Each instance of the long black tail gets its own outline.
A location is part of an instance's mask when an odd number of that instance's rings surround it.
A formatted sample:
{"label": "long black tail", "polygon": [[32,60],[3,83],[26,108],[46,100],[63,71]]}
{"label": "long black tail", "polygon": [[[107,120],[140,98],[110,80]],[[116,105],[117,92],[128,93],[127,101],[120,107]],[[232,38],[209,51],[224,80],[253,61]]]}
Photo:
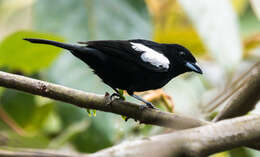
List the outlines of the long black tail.
{"label": "long black tail", "polygon": [[86,51],[88,48],[85,46],[81,46],[70,44],[63,43],[50,40],[41,39],[29,38],[25,38],[23,39],[32,43],[45,44],[51,45],[62,48],[69,50],[73,52],[79,52]]}

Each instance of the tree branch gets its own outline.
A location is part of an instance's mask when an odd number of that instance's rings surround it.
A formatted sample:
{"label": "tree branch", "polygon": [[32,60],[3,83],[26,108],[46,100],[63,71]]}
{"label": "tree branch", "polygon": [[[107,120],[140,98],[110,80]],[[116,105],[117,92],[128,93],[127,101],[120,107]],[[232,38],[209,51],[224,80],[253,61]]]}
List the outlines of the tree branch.
{"label": "tree branch", "polygon": [[[128,156],[134,155],[139,156],[204,156],[221,151],[237,147],[246,145],[252,148],[259,148],[260,135],[258,126],[260,121],[260,116],[251,116],[249,117],[243,117],[235,119],[227,120],[198,128],[175,132],[171,134],[152,137],[147,141],[144,140],[126,143],[97,153],[92,156],[97,157],[102,155],[107,156]],[[260,64],[258,64],[254,70],[253,69],[242,88],[238,90],[237,94],[232,98],[227,106],[217,117],[215,121],[222,119],[243,115],[252,109],[260,98]],[[120,148],[124,151],[119,152]]]}
{"label": "tree branch", "polygon": [[259,139],[260,139],[260,115],[256,116],[246,116],[222,121],[212,124],[196,128],[173,132],[173,133],[155,136],[153,137],[135,141],[127,142],[121,144],[104,150],[93,154],[89,155],[89,157],[115,157],[138,156],[147,157],[154,156],[167,157],[171,156],[178,157],[188,156],[189,157],[202,157],[226,150],[241,146],[252,143]]}
{"label": "tree branch", "polygon": [[225,120],[196,128],[188,129],[180,131],[176,131],[172,133],[150,137],[139,140],[125,142],[118,145],[103,150],[96,153],[91,154],[65,155],[54,153],[50,154],[47,150],[43,151],[35,150],[25,150],[14,149],[14,152],[5,150],[6,151],[0,151],[0,156],[14,157],[21,156],[50,157],[50,155],[60,157],[85,157],[83,156],[92,157],[121,157],[134,156],[151,157],[149,156],[167,157],[171,156],[178,157],[202,157],[226,150],[249,144],[254,142],[260,139],[260,115],[255,115],[253,116],[247,116],[231,119]]}
{"label": "tree branch", "polygon": [[[253,109],[259,100],[260,98],[260,65],[258,61],[251,69],[249,75],[246,79],[244,84],[240,84],[243,86],[235,93],[237,94],[233,97],[231,99],[221,112],[214,118],[213,122],[219,121],[225,119],[236,117],[247,114],[247,113]],[[257,141],[259,142],[249,143],[247,146],[254,149],[259,150],[260,150],[260,140]]]}
{"label": "tree branch", "polygon": [[237,91],[235,96],[233,97],[225,107],[214,119],[215,122],[221,120],[229,118],[237,117],[246,114],[253,109],[260,98],[260,64],[256,64],[258,65],[252,70],[250,74],[247,78],[247,80],[243,86]]}
{"label": "tree branch", "polygon": [[159,110],[149,109],[151,108],[140,109],[140,105],[124,101],[115,100],[111,104],[107,105],[107,98],[103,96],[84,92],[82,91],[69,88],[62,86],[49,83],[43,81],[37,80],[22,76],[8,73],[0,71],[0,86],[15,89],[26,92],[46,97],[65,102],[84,108],[95,109],[102,111],[115,113],[116,114],[123,115],[134,119],[146,124],[151,124],[166,127],[172,128],[177,130],[191,128],[200,126],[208,124],[208,122],[177,114],[167,113],[169,112],[163,112]]}
{"label": "tree branch", "polygon": [[[106,105],[106,98],[103,96],[87,93],[77,90],[45,82],[3,72],[0,72],[0,86],[16,89],[66,102],[85,108],[95,109],[127,116],[135,119],[147,124],[151,124],[178,129],[188,129],[169,134],[161,135],[132,142],[127,142],[111,148],[89,155],[93,157],[100,156],[125,156],[129,155],[140,156],[171,156],[204,156],[221,151],[226,150],[240,146],[256,144],[256,148],[258,145],[257,141],[260,141],[260,116],[250,116],[221,121],[214,124],[210,124],[206,122],[198,120],[188,117],[175,114],[167,113],[156,110],[148,109],[140,110],[139,105],[127,102],[119,101],[114,101],[110,106]],[[247,82],[230,101],[229,105],[222,111],[220,113],[219,117],[232,117],[241,115],[247,113],[256,103],[259,99],[260,79],[260,66],[258,66],[256,71],[254,69]],[[190,129],[201,125],[207,125],[198,128]]]}
{"label": "tree branch", "polygon": [[3,157],[88,157],[88,155],[78,154],[72,153],[74,154],[68,153],[63,153],[51,150],[44,150],[30,149],[12,148],[1,148],[0,151],[0,156]]}
{"label": "tree branch", "polygon": [[235,94],[242,86],[245,82],[252,72],[252,71],[260,65],[260,61],[251,66],[246,72],[245,72],[242,74],[233,82],[227,87],[225,88],[223,92],[221,92],[218,96],[213,99],[208,103],[204,106],[209,106],[207,107],[206,107],[205,112],[209,113],[216,109],[219,106],[229,98]]}

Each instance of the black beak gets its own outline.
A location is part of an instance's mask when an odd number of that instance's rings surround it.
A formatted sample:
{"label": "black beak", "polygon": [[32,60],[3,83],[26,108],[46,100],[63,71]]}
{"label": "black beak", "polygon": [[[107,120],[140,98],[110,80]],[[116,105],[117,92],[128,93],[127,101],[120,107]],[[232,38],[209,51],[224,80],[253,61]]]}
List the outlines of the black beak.
{"label": "black beak", "polygon": [[186,62],[185,66],[192,71],[196,72],[197,73],[202,74],[203,73],[199,66],[195,63],[187,62]]}

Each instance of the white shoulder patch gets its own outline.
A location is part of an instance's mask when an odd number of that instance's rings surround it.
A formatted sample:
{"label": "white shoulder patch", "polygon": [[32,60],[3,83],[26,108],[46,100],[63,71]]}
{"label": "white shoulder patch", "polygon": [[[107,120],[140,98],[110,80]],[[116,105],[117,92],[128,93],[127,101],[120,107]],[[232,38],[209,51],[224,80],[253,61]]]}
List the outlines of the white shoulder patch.
{"label": "white shoulder patch", "polygon": [[143,52],[142,56],[141,54],[141,58],[144,62],[148,62],[153,65],[157,67],[162,67],[168,69],[169,67],[170,62],[169,61],[164,55],[144,45],[139,43],[129,42],[132,44],[132,48],[136,51]]}

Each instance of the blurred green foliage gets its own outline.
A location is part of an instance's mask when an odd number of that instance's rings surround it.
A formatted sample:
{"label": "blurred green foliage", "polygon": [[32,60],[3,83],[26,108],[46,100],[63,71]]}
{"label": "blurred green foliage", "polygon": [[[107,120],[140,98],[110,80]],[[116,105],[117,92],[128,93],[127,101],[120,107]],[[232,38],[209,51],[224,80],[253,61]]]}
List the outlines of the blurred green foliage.
{"label": "blurred green foliage", "polygon": [[34,38],[34,37],[50,39],[60,41],[65,41],[60,37],[52,35],[28,31],[20,31],[13,34],[12,34],[3,40],[0,45],[0,66],[6,66],[12,70],[20,70],[25,73],[31,73],[36,72],[45,68],[49,67],[53,60],[56,58],[60,51],[60,50],[61,49],[48,46],[41,45],[37,46],[34,45],[21,39],[29,37]]}
{"label": "blurred green foliage", "polygon": [[[119,0],[47,0],[26,1],[26,5],[21,1],[15,4],[8,0],[0,0],[0,18],[4,15],[3,10],[10,8],[19,8],[12,10],[7,19],[0,21],[0,27],[13,32],[6,36],[0,29],[0,70],[24,75],[38,79],[49,81],[89,92],[104,94],[104,91],[113,91],[101,82],[86,65],[68,53],[60,53],[60,49],[44,45],[34,45],[22,40],[24,38],[43,38],[60,41],[67,39],[71,42],[90,40],[143,38],[152,39],[162,42],[176,42],[186,46],[206,61],[210,58],[205,45],[201,40],[199,35],[180,5],[176,5],[176,1],[164,4],[157,0],[129,0],[125,1]],[[159,127],[139,125],[132,120],[124,121],[121,116],[97,111],[97,117],[88,117],[88,112],[72,105],[12,90],[0,88],[0,105],[9,117],[14,120],[17,127],[26,134],[20,135],[0,116],[0,146],[24,147],[33,148],[53,148],[57,149],[68,146],[82,152],[94,152],[121,142],[126,138],[131,139],[162,133],[168,130]],[[174,97],[177,108],[187,109],[191,113],[196,113],[197,110],[180,104],[190,104],[185,101],[194,100],[199,101],[197,95],[203,92],[201,80],[196,77],[187,77],[186,79],[178,78],[174,86],[170,85],[166,88],[171,94],[181,96],[178,98]],[[238,14],[242,37],[250,36],[260,31],[259,23],[248,4],[245,0],[233,2]],[[17,20],[16,16],[26,11],[26,18],[31,19],[31,23],[26,25],[26,32],[16,23],[23,23],[23,19]],[[241,148],[230,152],[232,156],[241,151],[248,156],[247,150]],[[188,92],[191,86],[196,94]],[[228,153],[222,153],[221,156],[227,156]],[[186,92],[185,96],[178,95]],[[7,28],[6,25],[15,27]],[[173,89],[179,89],[174,93]],[[179,103],[181,98],[183,102]]]}
{"label": "blurred green foliage", "polygon": [[248,11],[247,9],[243,15],[241,15],[240,20],[241,18],[240,23],[240,27],[242,34],[242,36],[247,37],[248,37],[255,34],[255,33],[259,33],[260,29],[260,23],[256,16],[254,14],[252,10],[250,9],[248,9]]}
{"label": "blurred green foliage", "polygon": [[1,102],[2,106],[9,114],[21,127],[25,127],[30,124],[31,119],[36,109],[36,105],[34,101],[34,97],[35,96],[20,92],[19,92],[12,90],[7,89],[2,95],[1,98]]}

